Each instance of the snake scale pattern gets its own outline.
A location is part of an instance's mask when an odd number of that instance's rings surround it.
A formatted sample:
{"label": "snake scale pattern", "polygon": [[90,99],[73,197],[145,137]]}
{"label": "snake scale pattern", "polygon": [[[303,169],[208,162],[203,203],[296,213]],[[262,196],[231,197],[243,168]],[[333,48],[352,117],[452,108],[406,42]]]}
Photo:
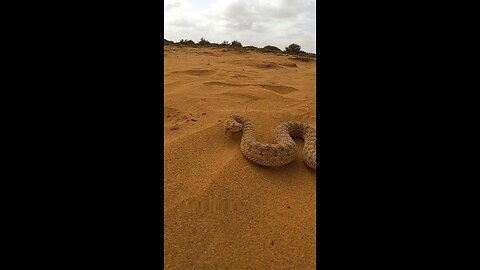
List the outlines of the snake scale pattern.
{"label": "snake scale pattern", "polygon": [[278,167],[290,163],[296,158],[297,148],[296,144],[292,137],[301,137],[305,142],[303,150],[303,155],[305,163],[311,168],[316,170],[316,130],[307,124],[296,121],[285,122],[277,126],[274,130],[274,136],[276,143],[272,144],[259,143],[256,138],[253,124],[250,120],[240,115],[232,115],[225,122],[226,133],[230,131],[233,132],[243,131],[240,148],[244,156],[256,164],[269,167]]}

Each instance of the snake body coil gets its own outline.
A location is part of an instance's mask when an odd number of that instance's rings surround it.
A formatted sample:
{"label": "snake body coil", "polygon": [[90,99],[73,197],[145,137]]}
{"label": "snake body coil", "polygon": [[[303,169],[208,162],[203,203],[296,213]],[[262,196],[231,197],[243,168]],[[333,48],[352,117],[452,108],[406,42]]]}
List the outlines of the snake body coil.
{"label": "snake body coil", "polygon": [[285,122],[276,127],[274,131],[274,136],[276,143],[272,144],[259,143],[256,138],[253,125],[249,119],[239,115],[232,115],[227,120],[225,125],[226,131],[243,131],[240,148],[244,156],[253,162],[257,164],[269,167],[276,167],[284,165],[293,161],[296,157],[297,146],[292,137],[301,137],[304,141],[303,155],[305,163],[311,168],[316,170],[316,130],[305,123],[294,121]]}

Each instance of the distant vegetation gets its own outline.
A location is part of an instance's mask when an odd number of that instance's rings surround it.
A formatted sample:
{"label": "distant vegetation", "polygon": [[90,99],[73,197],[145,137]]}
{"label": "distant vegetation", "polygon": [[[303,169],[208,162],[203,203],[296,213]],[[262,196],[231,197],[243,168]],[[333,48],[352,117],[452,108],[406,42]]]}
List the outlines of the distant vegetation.
{"label": "distant vegetation", "polygon": [[282,50],[277,47],[269,45],[268,45],[263,48],[265,51],[276,52],[282,52]]}
{"label": "distant vegetation", "polygon": [[202,46],[206,45],[210,45],[211,43],[209,41],[202,37],[200,41],[199,40],[198,45]]}
{"label": "distant vegetation", "polygon": [[169,44],[175,44],[175,42],[164,39],[164,45]]}
{"label": "distant vegetation", "polygon": [[179,44],[190,45],[195,45],[195,42],[193,40],[181,39],[179,42]]}
{"label": "distant vegetation", "polygon": [[301,51],[301,46],[300,46],[296,44],[293,44],[289,45],[289,46],[285,48],[285,52],[289,54],[299,54]]}
{"label": "distant vegetation", "polygon": [[231,46],[234,47],[242,47],[242,44],[238,41],[234,40],[233,42],[232,40]]}
{"label": "distant vegetation", "polygon": [[164,45],[177,45],[193,47],[227,47],[238,50],[254,51],[266,53],[286,54],[293,55],[297,57],[301,57],[316,58],[316,53],[309,53],[301,50],[301,46],[297,44],[291,44],[284,49],[283,51],[277,47],[270,45],[268,45],[263,48],[259,48],[252,46],[243,46],[239,41],[235,40],[230,43],[228,41],[224,41],[220,44],[216,43],[212,43],[202,37],[198,43],[191,40],[185,39],[180,40],[178,43],[164,39]]}

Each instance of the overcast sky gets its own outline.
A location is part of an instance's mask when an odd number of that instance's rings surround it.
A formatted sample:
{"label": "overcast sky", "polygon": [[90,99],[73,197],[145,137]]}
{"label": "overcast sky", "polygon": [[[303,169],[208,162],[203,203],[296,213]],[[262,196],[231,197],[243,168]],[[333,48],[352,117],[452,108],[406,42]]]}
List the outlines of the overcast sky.
{"label": "overcast sky", "polygon": [[177,42],[181,39],[190,39],[197,42],[203,37],[211,42],[219,43],[236,40],[240,41],[243,46],[253,46],[261,48],[267,45],[273,45],[283,50],[287,46],[293,43],[300,45],[303,51],[315,52],[316,32],[315,26],[316,16],[315,10],[316,0],[164,0],[164,7],[165,14],[164,23],[164,39]]}

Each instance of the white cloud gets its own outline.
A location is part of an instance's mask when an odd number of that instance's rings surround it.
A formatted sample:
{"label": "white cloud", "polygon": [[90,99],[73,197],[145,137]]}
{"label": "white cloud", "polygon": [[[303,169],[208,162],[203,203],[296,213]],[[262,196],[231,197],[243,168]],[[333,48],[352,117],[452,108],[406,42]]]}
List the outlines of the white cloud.
{"label": "white cloud", "polygon": [[299,44],[304,51],[315,52],[315,0],[251,0],[247,1],[243,0],[165,0],[164,10],[165,14],[164,37],[169,40],[178,41],[182,39],[191,39],[197,42],[202,37],[212,42],[220,43],[225,40],[230,41],[237,40],[246,46],[250,45],[258,47],[269,45],[277,46],[281,49],[293,43]]}

